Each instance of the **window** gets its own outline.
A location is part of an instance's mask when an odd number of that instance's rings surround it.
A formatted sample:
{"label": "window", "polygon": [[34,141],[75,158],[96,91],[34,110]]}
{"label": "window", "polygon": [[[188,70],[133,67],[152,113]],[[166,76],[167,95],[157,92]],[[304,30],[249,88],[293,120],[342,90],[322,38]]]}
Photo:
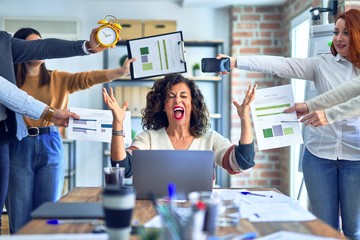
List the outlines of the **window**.
{"label": "window", "polygon": [[[308,55],[308,48],[310,28],[310,14],[308,9],[301,14],[295,18],[291,22],[291,57],[296,58],[306,58]],[[291,146],[290,157],[290,195],[291,197],[299,200],[301,205],[305,208],[307,208],[307,196],[305,186],[303,183],[303,176],[302,172],[299,172],[298,169],[300,157],[301,145],[295,145]],[[304,101],[305,96],[306,82],[305,80],[293,79],[291,81],[293,89],[295,102],[300,102]]]}

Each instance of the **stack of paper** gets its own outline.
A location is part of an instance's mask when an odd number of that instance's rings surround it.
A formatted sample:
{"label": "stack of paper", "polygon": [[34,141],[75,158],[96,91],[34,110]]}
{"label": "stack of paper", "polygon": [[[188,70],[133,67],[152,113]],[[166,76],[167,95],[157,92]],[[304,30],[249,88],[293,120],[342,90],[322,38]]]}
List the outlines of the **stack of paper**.
{"label": "stack of paper", "polygon": [[317,218],[308,211],[302,208],[297,201],[283,194],[272,191],[259,191],[237,190],[231,190],[216,189],[214,192],[223,196],[229,196],[234,194],[238,194],[241,199],[241,218],[247,218],[253,222],[264,222],[287,221],[309,221],[314,220]]}
{"label": "stack of paper", "polygon": [[295,240],[329,240],[331,239],[336,240],[333,238],[324,237],[320,236],[317,236],[306,234],[292,232],[286,231],[280,231],[273,233],[263,237],[257,238],[259,240],[290,240],[288,239]]}

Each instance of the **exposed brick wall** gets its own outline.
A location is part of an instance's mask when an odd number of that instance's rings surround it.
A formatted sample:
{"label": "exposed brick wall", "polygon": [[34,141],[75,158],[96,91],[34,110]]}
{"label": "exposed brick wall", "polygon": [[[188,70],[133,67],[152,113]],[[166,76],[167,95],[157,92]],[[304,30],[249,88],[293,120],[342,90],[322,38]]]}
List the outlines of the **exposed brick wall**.
{"label": "exposed brick wall", "polygon": [[[251,7],[247,6],[233,6],[231,10],[232,19],[231,40],[231,56],[244,55],[273,55],[290,56],[290,39],[289,37],[291,20],[299,14],[311,7],[321,6],[321,0],[288,0],[284,5],[280,6]],[[232,176],[230,182],[231,187],[275,187],[287,194],[289,193],[290,165],[290,147],[281,148],[263,151],[256,150],[256,166],[242,174]],[[233,70],[231,74],[231,99],[242,100],[247,89],[250,84],[258,83],[259,88],[270,87],[289,83],[289,79],[281,79],[268,74],[238,70]],[[231,110],[231,141],[237,142],[241,131],[239,120],[236,112],[233,107]],[[339,0],[338,5],[338,14],[353,8],[360,8],[360,1],[346,0]]]}
{"label": "exposed brick wall", "polygon": [[[289,36],[291,19],[308,8],[320,4],[320,0],[313,1],[307,0],[290,0],[282,6],[265,6],[260,7],[238,6],[233,6],[231,10],[232,19],[231,40],[231,56],[246,55],[274,55],[289,56],[290,48],[289,50],[290,43]],[[256,148],[256,166],[242,174],[232,176],[230,181],[231,187],[275,187],[285,193],[289,194],[289,181],[290,177],[289,172],[290,167],[289,162],[289,147],[284,147],[270,150],[260,151]],[[231,99],[242,100],[247,89],[250,84],[258,83],[259,88],[270,87],[289,83],[289,79],[282,79],[268,74],[238,70],[233,70],[231,74]],[[235,143],[238,139],[241,131],[238,117],[234,107],[231,110],[231,140]]]}

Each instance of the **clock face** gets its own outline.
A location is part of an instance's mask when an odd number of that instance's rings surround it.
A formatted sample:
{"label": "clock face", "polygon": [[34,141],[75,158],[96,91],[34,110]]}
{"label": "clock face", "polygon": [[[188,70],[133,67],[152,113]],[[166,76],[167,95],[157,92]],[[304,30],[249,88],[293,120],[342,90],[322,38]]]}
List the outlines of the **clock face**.
{"label": "clock face", "polygon": [[99,40],[101,44],[106,45],[111,45],[117,42],[117,36],[116,32],[113,28],[104,26],[106,27],[100,28],[97,34],[98,40]]}

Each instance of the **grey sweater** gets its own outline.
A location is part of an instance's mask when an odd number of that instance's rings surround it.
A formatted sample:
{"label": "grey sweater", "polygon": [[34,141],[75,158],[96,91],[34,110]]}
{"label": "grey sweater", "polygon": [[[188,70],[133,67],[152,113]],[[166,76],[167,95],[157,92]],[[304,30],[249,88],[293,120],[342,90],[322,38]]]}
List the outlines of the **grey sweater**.
{"label": "grey sweater", "polygon": [[316,110],[325,109],[325,113],[329,124],[348,119],[360,117],[360,77],[357,77],[340,85],[337,87],[329,91],[311,99],[305,102],[309,109],[309,113]]}

